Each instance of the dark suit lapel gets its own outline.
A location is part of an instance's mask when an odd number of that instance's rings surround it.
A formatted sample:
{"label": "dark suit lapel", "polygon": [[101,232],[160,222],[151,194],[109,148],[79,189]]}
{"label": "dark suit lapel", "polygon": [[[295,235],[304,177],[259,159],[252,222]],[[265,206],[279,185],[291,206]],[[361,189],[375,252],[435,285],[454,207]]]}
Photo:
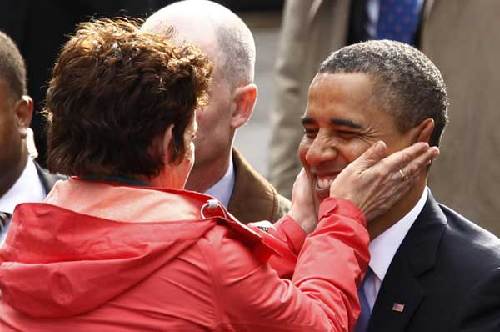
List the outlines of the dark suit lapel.
{"label": "dark suit lapel", "polygon": [[46,194],[48,194],[54,185],[58,180],[62,180],[68,178],[64,176],[59,174],[52,174],[50,173],[46,170],[41,167],[38,163],[34,162],[35,165],[37,170],[37,173],[43,188]]}
{"label": "dark suit lapel", "polygon": [[383,282],[374,306],[367,331],[374,332],[380,331],[389,332],[403,332],[417,311],[420,304],[425,298],[426,294],[419,281],[421,275],[434,267],[439,245],[446,223],[446,219],[441,210],[429,191],[428,199],[423,209],[402,243],[393,259]]}
{"label": "dark suit lapel", "polygon": [[396,264],[393,262],[384,280],[373,309],[369,324],[368,331],[380,331],[395,332],[404,331],[406,326],[418,307],[425,295],[417,279],[411,271],[407,260],[403,259],[403,257],[399,257],[400,262]]}

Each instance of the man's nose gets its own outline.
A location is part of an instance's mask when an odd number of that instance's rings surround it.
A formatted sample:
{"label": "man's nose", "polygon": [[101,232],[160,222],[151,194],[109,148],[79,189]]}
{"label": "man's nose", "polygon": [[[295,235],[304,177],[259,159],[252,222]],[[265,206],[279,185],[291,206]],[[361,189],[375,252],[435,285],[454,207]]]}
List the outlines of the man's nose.
{"label": "man's nose", "polygon": [[334,160],[338,156],[337,148],[335,142],[322,135],[318,134],[318,135],[311,144],[306,154],[306,160],[310,166],[316,166],[328,161]]}

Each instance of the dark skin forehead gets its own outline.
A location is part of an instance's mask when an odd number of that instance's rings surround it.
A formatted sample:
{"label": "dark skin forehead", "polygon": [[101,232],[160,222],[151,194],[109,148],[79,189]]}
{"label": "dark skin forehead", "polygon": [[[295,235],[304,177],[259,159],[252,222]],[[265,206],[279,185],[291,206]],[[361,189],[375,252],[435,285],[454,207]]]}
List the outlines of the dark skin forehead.
{"label": "dark skin forehead", "polygon": [[366,113],[379,111],[374,106],[372,97],[373,89],[372,79],[367,75],[360,73],[319,73],[313,80],[310,87],[308,95],[308,105],[302,121],[304,125],[316,122],[338,126],[349,127],[353,129],[361,129],[367,125],[363,122],[363,118]]}

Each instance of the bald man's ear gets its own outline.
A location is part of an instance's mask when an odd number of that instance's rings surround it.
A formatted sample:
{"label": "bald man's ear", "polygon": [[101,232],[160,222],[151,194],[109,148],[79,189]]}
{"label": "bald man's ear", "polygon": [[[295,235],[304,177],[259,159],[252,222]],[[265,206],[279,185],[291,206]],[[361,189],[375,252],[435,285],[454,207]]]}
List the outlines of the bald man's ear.
{"label": "bald man's ear", "polygon": [[20,100],[16,104],[15,109],[17,124],[18,131],[23,138],[26,138],[27,134],[27,129],[30,125],[32,120],[33,104],[32,99],[28,96],[22,96]]}
{"label": "bald man's ear", "polygon": [[252,83],[245,86],[236,88],[233,94],[233,104],[231,126],[235,129],[239,128],[245,124],[249,120],[251,116],[256,102],[257,96],[257,86]]}
{"label": "bald man's ear", "polygon": [[415,129],[416,129],[416,135],[415,142],[421,142],[430,143],[431,137],[435,126],[434,121],[432,118],[427,118],[421,122]]}

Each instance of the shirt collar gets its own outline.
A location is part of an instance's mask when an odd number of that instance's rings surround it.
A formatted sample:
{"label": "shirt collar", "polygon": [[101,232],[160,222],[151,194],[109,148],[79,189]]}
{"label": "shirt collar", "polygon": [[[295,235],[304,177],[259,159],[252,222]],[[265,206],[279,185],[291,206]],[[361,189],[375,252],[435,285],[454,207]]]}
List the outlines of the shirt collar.
{"label": "shirt collar", "polygon": [[369,249],[371,256],[369,266],[380,281],[384,279],[390,264],[400,245],[411,227],[422,210],[427,200],[428,192],[426,187],[423,191],[421,197],[413,208],[401,219],[384,232],[370,242]]}
{"label": "shirt collar", "polygon": [[39,202],[43,200],[46,194],[37,173],[36,167],[32,159],[28,157],[27,163],[21,175],[14,184],[0,199],[0,211],[12,214],[17,204],[31,202]]}
{"label": "shirt collar", "polygon": [[212,196],[216,198],[227,208],[233,189],[235,180],[235,176],[233,168],[233,162],[231,157],[229,160],[229,165],[227,170],[224,176],[216,183],[205,192],[207,194]]}

